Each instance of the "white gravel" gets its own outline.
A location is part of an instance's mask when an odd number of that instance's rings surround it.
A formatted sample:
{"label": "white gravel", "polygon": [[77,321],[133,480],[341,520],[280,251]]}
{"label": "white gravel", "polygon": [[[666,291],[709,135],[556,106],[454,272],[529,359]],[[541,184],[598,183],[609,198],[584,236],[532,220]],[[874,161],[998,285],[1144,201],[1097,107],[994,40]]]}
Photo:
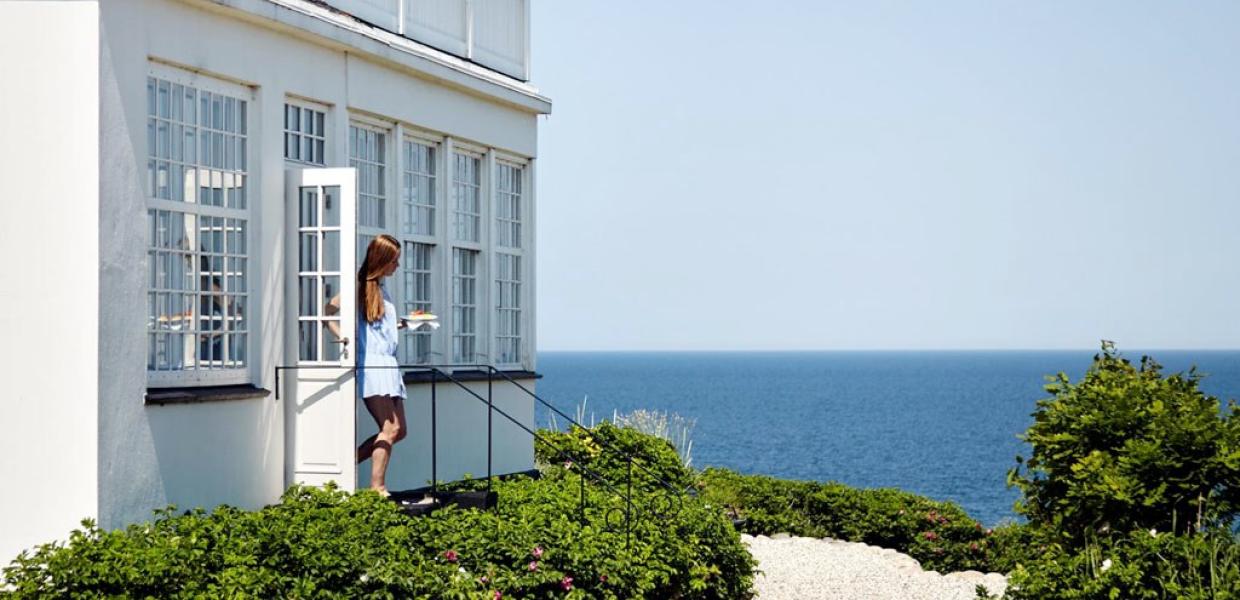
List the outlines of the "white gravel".
{"label": "white gravel", "polygon": [[839,540],[793,537],[777,533],[774,537],[742,535],[742,539],[759,564],[753,587],[759,600],[975,600],[975,585],[982,584],[992,593],[1001,596],[1006,588],[1006,579],[1002,574],[968,571],[943,575],[934,571],[924,571],[915,559],[890,549]]}

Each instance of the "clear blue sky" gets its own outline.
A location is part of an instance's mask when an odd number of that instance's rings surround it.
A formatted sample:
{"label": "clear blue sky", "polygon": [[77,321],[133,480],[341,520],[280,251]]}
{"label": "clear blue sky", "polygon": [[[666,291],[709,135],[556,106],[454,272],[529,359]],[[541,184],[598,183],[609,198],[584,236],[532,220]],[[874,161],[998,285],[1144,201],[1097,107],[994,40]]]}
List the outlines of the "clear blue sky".
{"label": "clear blue sky", "polygon": [[1115,339],[1122,348],[1238,348],[1240,340],[1240,2],[797,2],[536,0],[532,14],[533,80],[554,102],[554,114],[541,121],[538,184],[538,342],[539,350],[1096,348],[1099,338]]}

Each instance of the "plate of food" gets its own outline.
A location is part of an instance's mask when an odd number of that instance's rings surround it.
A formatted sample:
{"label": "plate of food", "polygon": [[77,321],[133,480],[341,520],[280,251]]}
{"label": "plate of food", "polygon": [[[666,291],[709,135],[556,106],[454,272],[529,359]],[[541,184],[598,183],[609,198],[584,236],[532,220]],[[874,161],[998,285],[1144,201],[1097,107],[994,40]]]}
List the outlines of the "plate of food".
{"label": "plate of food", "polygon": [[406,328],[413,330],[426,329],[437,329],[440,325],[438,316],[431,313],[420,310],[416,310],[404,316],[400,319]]}

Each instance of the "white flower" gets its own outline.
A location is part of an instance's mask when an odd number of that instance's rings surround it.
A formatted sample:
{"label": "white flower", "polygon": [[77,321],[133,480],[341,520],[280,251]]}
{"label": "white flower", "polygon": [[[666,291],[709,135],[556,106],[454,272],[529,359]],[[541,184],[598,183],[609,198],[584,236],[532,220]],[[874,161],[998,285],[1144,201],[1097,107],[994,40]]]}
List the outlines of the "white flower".
{"label": "white flower", "polygon": [[1157,532],[1156,528],[1151,528],[1149,532],[1152,537],[1157,537]]}
{"label": "white flower", "polygon": [[1112,565],[1112,560],[1108,558],[1103,561],[1101,566],[1101,570],[1104,572],[1108,570]]}

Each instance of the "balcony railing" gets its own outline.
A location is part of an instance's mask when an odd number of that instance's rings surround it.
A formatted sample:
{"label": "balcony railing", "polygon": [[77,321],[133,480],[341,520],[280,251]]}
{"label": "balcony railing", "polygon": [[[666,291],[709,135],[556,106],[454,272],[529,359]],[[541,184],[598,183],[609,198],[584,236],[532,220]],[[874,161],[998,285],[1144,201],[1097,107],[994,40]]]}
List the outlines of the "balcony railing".
{"label": "balcony railing", "polygon": [[331,6],[369,23],[443,51],[469,60],[523,81],[528,80],[529,66],[529,0],[327,0]]}

